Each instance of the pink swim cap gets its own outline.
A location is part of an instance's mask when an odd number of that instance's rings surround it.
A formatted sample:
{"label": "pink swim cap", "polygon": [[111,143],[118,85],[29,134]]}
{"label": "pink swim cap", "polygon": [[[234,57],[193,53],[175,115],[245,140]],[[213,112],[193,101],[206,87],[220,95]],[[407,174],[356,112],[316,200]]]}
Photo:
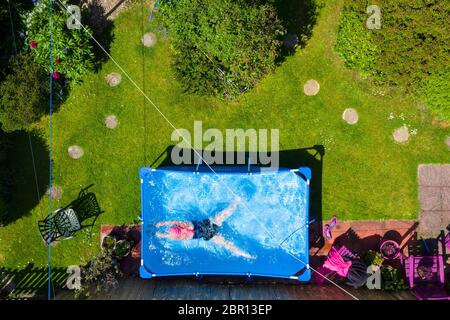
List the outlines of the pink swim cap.
{"label": "pink swim cap", "polygon": [[170,227],[168,231],[171,236],[175,236],[175,237],[180,235],[182,231],[180,227],[178,226],[172,226],[174,227]]}

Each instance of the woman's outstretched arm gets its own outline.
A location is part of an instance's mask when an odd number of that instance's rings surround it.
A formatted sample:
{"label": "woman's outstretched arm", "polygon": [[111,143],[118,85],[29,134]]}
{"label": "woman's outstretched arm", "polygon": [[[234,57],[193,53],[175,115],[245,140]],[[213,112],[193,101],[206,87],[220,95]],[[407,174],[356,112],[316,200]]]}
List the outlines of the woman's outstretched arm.
{"label": "woman's outstretched arm", "polygon": [[210,219],[212,223],[217,224],[215,225],[221,226],[224,221],[234,213],[237,208],[237,202],[234,202],[231,204],[226,208],[217,214],[217,215]]}
{"label": "woman's outstretched arm", "polygon": [[156,227],[167,226],[177,225],[179,226],[192,227],[192,223],[191,222],[183,221],[172,220],[168,221],[165,221],[156,223],[155,225]]}
{"label": "woman's outstretched arm", "polygon": [[234,254],[238,256],[241,256],[250,259],[256,259],[256,257],[252,256],[248,253],[235,246],[232,242],[226,240],[223,236],[219,235],[216,235],[210,240],[217,244],[225,248],[230,251]]}

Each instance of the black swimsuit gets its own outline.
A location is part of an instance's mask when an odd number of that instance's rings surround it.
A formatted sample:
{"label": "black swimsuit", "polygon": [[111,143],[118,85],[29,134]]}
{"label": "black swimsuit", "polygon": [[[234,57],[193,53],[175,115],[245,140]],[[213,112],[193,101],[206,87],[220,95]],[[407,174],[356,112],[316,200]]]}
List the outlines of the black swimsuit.
{"label": "black swimsuit", "polygon": [[201,238],[207,241],[214,237],[218,232],[219,226],[213,223],[208,219],[205,219],[201,221],[192,221],[192,222],[194,226],[194,239],[201,239]]}

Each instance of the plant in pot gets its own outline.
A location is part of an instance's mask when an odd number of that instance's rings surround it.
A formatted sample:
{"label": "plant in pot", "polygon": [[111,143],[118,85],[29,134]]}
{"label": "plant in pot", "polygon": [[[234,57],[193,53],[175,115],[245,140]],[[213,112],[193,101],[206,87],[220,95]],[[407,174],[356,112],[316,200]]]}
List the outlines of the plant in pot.
{"label": "plant in pot", "polygon": [[116,238],[110,235],[109,235],[105,237],[104,238],[102,242],[102,248],[107,251],[114,251],[116,247],[117,243],[117,242]]}
{"label": "plant in pot", "polygon": [[122,276],[117,259],[113,256],[111,251],[107,250],[103,250],[86,265],[81,268],[81,275],[83,280],[80,289],[75,291],[74,296],[77,299],[85,299],[89,297],[92,292],[106,292],[118,286],[119,280]]}
{"label": "plant in pot", "polygon": [[364,262],[365,260],[366,264],[370,266],[371,265],[380,266],[383,264],[384,260],[384,259],[381,253],[378,252],[373,250],[369,250],[364,257]]}
{"label": "plant in pot", "polygon": [[402,278],[399,270],[390,266],[381,269],[382,285],[382,289],[386,291],[393,291],[404,290],[408,289],[408,287],[406,283],[403,278]]}
{"label": "plant in pot", "polygon": [[386,240],[381,243],[380,248],[380,252],[384,259],[394,259],[398,257],[400,253],[400,247],[397,242],[396,242],[392,240]]}
{"label": "plant in pot", "polygon": [[121,240],[117,241],[115,248],[113,251],[113,253],[118,259],[123,258],[129,255],[131,251],[132,245],[131,241],[123,239],[124,240]]}

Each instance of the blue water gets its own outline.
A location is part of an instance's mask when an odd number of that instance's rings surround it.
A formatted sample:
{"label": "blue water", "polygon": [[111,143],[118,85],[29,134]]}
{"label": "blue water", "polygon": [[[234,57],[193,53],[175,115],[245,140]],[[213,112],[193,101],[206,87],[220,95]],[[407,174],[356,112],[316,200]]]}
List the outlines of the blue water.
{"label": "blue water", "polygon": [[[211,273],[244,273],[249,272],[261,274],[284,275],[292,275],[304,266],[308,261],[307,226],[307,183],[297,174],[289,171],[269,172],[251,175],[243,174],[221,173],[217,175],[208,172],[198,173],[157,170],[147,173],[143,182],[143,255],[146,267],[155,273],[186,273],[190,272]],[[201,239],[178,241],[156,238],[155,231],[166,231],[166,229],[158,229],[154,226],[157,222],[171,220],[193,221],[212,217],[228,206],[239,198],[237,210],[220,226],[219,233],[238,247],[256,257],[256,259],[248,259],[234,255],[226,249],[212,242]]]}

